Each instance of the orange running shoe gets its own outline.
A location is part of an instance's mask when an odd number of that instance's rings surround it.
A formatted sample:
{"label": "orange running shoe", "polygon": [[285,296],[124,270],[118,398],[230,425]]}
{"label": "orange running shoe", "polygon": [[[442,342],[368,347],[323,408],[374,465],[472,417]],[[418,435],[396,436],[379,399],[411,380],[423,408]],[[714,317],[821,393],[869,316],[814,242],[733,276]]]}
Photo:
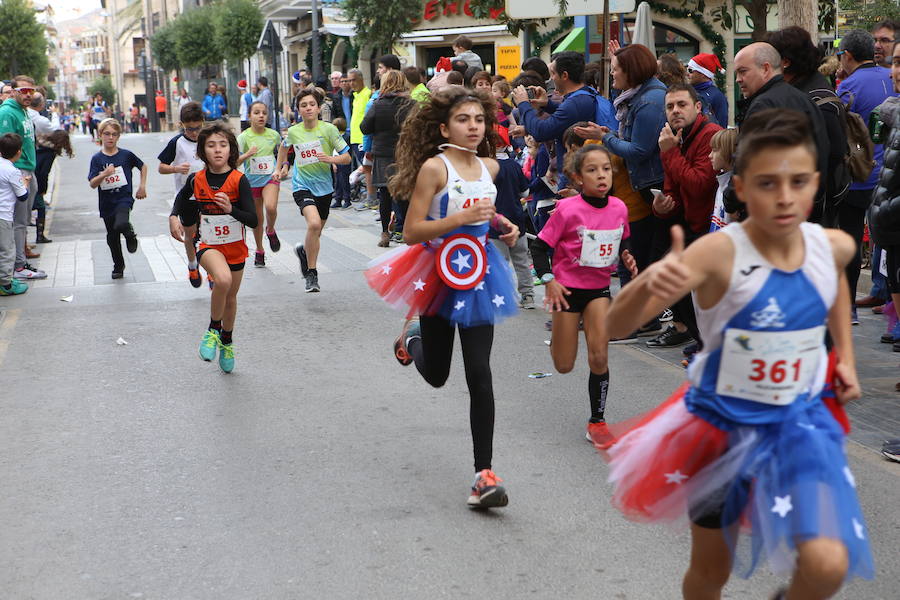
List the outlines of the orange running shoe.
{"label": "orange running shoe", "polygon": [[588,422],[586,434],[586,439],[599,449],[605,449],[609,447],[615,439],[604,421],[599,422]]}
{"label": "orange running shoe", "polygon": [[188,269],[189,280],[191,284],[194,288],[198,288],[202,285],[202,280],[200,272],[199,267],[196,269]]}
{"label": "orange running shoe", "polygon": [[400,335],[395,340],[393,345],[395,358],[403,366],[407,366],[413,362],[413,357],[408,353],[407,343],[410,338],[421,335],[418,317],[414,319],[408,319],[405,323]]}
{"label": "orange running shoe", "polygon": [[508,504],[508,497],[505,488],[497,484],[504,480],[496,476],[494,472],[488,469],[484,469],[476,474],[467,503],[470,509],[503,507]]}

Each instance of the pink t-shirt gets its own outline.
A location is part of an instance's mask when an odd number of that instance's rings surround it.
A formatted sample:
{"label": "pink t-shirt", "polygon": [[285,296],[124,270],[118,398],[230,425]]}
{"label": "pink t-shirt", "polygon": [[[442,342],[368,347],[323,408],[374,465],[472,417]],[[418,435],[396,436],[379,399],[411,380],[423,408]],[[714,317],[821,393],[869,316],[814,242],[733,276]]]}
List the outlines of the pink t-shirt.
{"label": "pink t-shirt", "polygon": [[615,196],[609,196],[607,205],[603,208],[594,208],[579,195],[557,203],[556,209],[538,236],[542,240],[554,249],[552,264],[553,273],[557,281],[567,287],[578,289],[601,289],[609,286],[611,273],[617,268],[620,242],[630,236],[627,206]]}

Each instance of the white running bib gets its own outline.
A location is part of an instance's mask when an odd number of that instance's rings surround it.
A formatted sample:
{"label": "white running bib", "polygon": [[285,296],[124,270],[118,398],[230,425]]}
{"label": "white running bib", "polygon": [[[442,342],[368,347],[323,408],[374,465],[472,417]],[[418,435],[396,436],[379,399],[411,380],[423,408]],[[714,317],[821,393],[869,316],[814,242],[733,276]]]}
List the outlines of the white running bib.
{"label": "white running bib", "polygon": [[880,257],[879,266],[878,270],[883,276],[887,277],[888,274],[887,269],[886,255],[887,255],[886,251],[883,248]]}
{"label": "white running bib", "polygon": [[596,230],[582,229],[581,234],[582,242],[580,258],[578,262],[579,266],[599,268],[609,267],[618,261],[619,249],[623,234],[625,229],[621,226],[615,230]]}
{"label": "white running bib", "polygon": [[114,173],[104,178],[101,183],[100,188],[102,190],[111,190],[120,188],[125,186],[128,184],[123,167],[117,166]]}
{"label": "white running bib", "polygon": [[[447,216],[451,215],[468,208],[476,202],[480,201],[494,204],[496,197],[496,188],[491,184],[487,184],[480,181],[460,181],[451,182],[448,187],[448,197]],[[471,223],[468,225],[481,225],[488,221],[481,221],[476,223]]]}
{"label": "white running bib", "polygon": [[302,166],[319,163],[318,153],[324,154],[322,144],[320,140],[314,140],[316,141],[307,142],[295,145],[295,164]]}
{"label": "white running bib", "polygon": [[258,175],[273,174],[275,170],[275,156],[266,156],[260,157],[254,156],[249,158],[249,167],[248,174]]}
{"label": "white running bib", "polygon": [[816,372],[823,349],[825,325],[802,330],[782,332],[763,332],[732,328],[725,329],[716,390],[717,394],[778,406],[789,405],[809,387]]}
{"label": "white running bib", "polygon": [[234,218],[229,215],[201,215],[200,226],[200,230],[201,242],[208,245],[222,245],[244,240],[244,234],[243,225]]}

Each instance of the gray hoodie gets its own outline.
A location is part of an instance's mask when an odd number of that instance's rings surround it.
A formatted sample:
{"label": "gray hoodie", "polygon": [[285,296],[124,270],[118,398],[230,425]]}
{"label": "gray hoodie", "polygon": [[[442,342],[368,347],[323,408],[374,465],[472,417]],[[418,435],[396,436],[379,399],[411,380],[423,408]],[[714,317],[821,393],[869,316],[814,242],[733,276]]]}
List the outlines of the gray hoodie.
{"label": "gray hoodie", "polygon": [[477,54],[470,50],[466,50],[455,57],[455,59],[460,60],[464,60],[469,67],[475,67],[480,70],[484,70],[484,68],[482,60]]}

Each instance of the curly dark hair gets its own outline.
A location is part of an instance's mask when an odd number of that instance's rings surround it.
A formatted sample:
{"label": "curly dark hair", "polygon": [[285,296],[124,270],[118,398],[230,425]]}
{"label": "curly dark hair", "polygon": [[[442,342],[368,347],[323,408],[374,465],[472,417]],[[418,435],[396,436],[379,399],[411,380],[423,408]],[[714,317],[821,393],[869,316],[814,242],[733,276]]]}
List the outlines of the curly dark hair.
{"label": "curly dark hair", "polygon": [[677,84],[683,84],[687,82],[687,73],[686,69],[674,52],[661,55],[658,59],[658,67],[657,76],[660,81],[668,87]]}
{"label": "curly dark hair", "polygon": [[468,103],[479,103],[484,111],[485,134],[477,149],[477,156],[494,158],[496,151],[496,100],[483,92],[478,92],[454,85],[442,89],[432,94],[427,102],[415,106],[403,125],[399,140],[396,146],[396,172],[389,180],[390,193],[396,198],[410,199],[412,195],[420,169],[428,159],[440,153],[439,146],[447,141],[440,131],[440,124],[448,124],[455,108]]}
{"label": "curly dark hair", "polygon": [[229,141],[230,149],[228,160],[228,165],[233,169],[237,169],[237,161],[240,155],[239,147],[235,136],[229,127],[219,122],[214,122],[203,127],[198,136],[196,154],[208,167],[209,163],[205,154],[205,144],[209,137],[216,134],[222,135]]}
{"label": "curly dark hair", "polygon": [[803,28],[796,26],[791,26],[780,30],[769,33],[767,41],[776,49],[783,59],[790,60],[790,64],[784,67],[784,73],[789,76],[804,77],[810,75],[816,71],[822,59],[822,52],[813,42],[809,33]]}

